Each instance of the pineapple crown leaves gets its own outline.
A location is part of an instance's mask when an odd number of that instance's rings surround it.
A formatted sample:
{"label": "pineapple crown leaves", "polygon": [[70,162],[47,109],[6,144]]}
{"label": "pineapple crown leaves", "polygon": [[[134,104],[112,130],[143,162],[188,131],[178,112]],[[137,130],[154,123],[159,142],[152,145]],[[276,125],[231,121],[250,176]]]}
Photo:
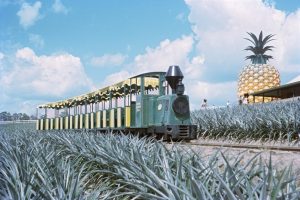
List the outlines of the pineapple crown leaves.
{"label": "pineapple crown leaves", "polygon": [[273,51],[271,50],[275,47],[273,46],[265,46],[266,44],[275,39],[271,39],[274,35],[272,34],[268,35],[265,37],[263,37],[263,34],[261,30],[258,39],[255,34],[247,32],[249,36],[253,39],[252,40],[248,38],[243,38],[249,41],[253,44],[253,46],[249,46],[243,50],[248,50],[253,52],[254,54],[246,57],[245,60],[250,59],[253,64],[266,64],[266,63],[268,60],[273,58],[272,56],[264,54],[268,51]]}

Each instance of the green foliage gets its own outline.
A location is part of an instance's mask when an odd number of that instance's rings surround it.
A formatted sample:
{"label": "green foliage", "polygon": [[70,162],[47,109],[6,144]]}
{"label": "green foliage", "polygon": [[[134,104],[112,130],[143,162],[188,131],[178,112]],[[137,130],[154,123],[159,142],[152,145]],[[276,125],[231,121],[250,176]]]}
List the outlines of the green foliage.
{"label": "green foliage", "polygon": [[291,168],[279,170],[272,167],[271,159],[267,164],[257,155],[246,163],[242,162],[243,158],[242,154],[233,158],[220,152],[208,158],[198,154],[189,149],[185,151],[175,145],[169,148],[159,141],[149,138],[141,138],[130,136],[92,133],[88,132],[66,132],[62,131],[38,132],[31,130],[14,130],[1,127],[0,132],[0,199],[181,199],[297,199],[300,189],[297,183],[297,177]]}
{"label": "green foliage", "polygon": [[34,116],[30,116],[25,113],[14,113],[12,114],[8,112],[4,111],[2,112],[0,112],[0,121],[8,121],[23,120],[28,120],[32,119],[33,120],[37,118]]}
{"label": "green foliage", "polygon": [[300,131],[300,101],[295,100],[293,101],[284,101],[260,104],[253,104],[236,106],[227,108],[211,109],[205,109],[194,111],[192,114],[192,121],[199,126],[199,131],[200,137],[215,139],[223,138],[224,139],[234,140],[242,142],[247,139],[254,140],[272,140],[281,141],[292,140],[296,133]]}

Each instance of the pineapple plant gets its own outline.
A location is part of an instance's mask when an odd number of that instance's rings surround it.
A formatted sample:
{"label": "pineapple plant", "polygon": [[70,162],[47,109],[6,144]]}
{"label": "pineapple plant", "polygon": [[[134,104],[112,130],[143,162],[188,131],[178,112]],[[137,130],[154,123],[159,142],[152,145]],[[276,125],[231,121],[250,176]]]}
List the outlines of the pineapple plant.
{"label": "pineapple plant", "polygon": [[[267,64],[268,60],[273,58],[272,56],[264,54],[268,51],[271,51],[275,46],[266,46],[267,43],[273,40],[272,37],[275,36],[271,34],[264,37],[261,30],[258,39],[254,33],[248,33],[251,38],[252,39],[246,38],[245,39],[251,42],[254,46],[249,46],[244,50],[252,51],[253,55],[246,56],[246,60],[249,59],[251,60],[251,64],[245,66],[239,76],[238,85],[238,96],[240,97],[250,93],[262,90],[271,88],[280,85],[280,76],[278,71],[273,65]],[[264,101],[265,102],[273,100],[270,98],[256,97],[254,102],[260,102]],[[253,102],[253,97],[249,95],[248,99],[250,103]]]}
{"label": "pineapple plant", "polygon": [[[132,135],[94,134],[84,131],[59,131],[55,130],[39,134],[32,128],[27,130],[22,126],[16,127],[14,123],[14,129],[0,125],[0,199],[86,199],[170,199],[174,200],[181,199],[189,200],[200,199],[299,199],[300,190],[299,177],[296,168],[294,171],[294,163],[280,168],[272,163],[271,156],[268,161],[258,154],[247,158],[243,152],[239,154],[229,154],[229,152],[219,151],[210,155],[206,154],[200,149],[190,149],[188,146],[165,144],[152,138],[140,138]],[[238,108],[247,108],[242,105]]]}
{"label": "pineapple plant", "polygon": [[198,124],[200,136],[204,139],[212,139],[234,141],[240,143],[247,141],[245,140],[260,141],[275,141],[283,144],[291,141],[296,142],[295,134],[300,126],[300,117],[299,119],[300,104],[296,101],[275,101],[264,104],[254,104],[250,106],[234,106],[216,109],[196,110],[191,113],[191,117],[193,124]]}

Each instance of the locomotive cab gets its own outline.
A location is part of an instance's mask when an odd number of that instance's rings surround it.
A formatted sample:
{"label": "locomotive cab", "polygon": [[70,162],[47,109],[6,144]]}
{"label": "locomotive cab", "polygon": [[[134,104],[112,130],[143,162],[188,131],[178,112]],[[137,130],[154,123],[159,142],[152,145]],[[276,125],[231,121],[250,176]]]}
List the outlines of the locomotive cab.
{"label": "locomotive cab", "polygon": [[165,76],[166,80],[171,88],[172,92],[171,94],[167,94],[158,98],[157,103],[157,111],[156,124],[162,126],[161,128],[167,135],[172,137],[172,139],[189,139],[187,138],[194,139],[198,137],[196,131],[198,126],[191,124],[190,115],[189,97],[183,93],[185,89],[182,81],[184,77],[179,67],[177,66],[170,66]]}
{"label": "locomotive cab", "polygon": [[[146,130],[148,134],[154,133],[160,135],[161,135],[165,138],[180,139],[193,139],[197,138],[197,126],[191,124],[190,116],[189,99],[187,95],[184,95],[184,86],[182,82],[183,76],[181,71],[178,66],[170,66],[165,76],[163,82],[167,81],[164,90],[163,94],[157,95],[143,95],[143,93],[137,96],[136,107],[136,128],[141,127],[139,128],[147,127]],[[171,89],[171,94],[169,94],[169,86]]]}

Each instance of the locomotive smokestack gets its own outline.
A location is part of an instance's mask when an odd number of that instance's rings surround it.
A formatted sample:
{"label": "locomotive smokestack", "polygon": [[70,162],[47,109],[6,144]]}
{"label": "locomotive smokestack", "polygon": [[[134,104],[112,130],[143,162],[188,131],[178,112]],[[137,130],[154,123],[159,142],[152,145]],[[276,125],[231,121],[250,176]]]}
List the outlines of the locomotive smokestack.
{"label": "locomotive smokestack", "polygon": [[172,89],[172,94],[176,94],[181,95],[184,93],[184,85],[182,84],[182,80],[184,77],[179,67],[180,66],[170,66],[167,72],[166,73],[165,77],[168,82],[168,83]]}

